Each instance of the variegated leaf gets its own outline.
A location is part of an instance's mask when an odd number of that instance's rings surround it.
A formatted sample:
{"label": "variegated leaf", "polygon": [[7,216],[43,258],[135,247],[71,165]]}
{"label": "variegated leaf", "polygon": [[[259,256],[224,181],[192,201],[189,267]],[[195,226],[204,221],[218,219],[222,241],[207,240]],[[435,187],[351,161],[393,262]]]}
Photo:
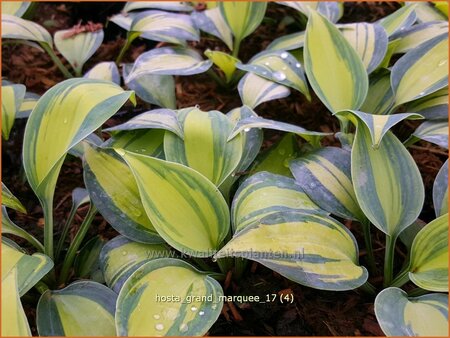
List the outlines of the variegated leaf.
{"label": "variegated leaf", "polygon": [[366,218],[359,206],[352,183],[351,176],[351,163],[350,152],[339,148],[331,147],[326,147],[302,156],[295,160],[291,161],[290,168],[297,183],[316,204],[323,209],[337,216],[347,219],[357,220],[363,222]]}
{"label": "variegated leaf", "polygon": [[263,19],[267,8],[267,2],[252,2],[230,1],[225,2],[219,2],[218,7],[220,10],[223,18],[233,34],[235,40],[233,49],[237,48],[242,40],[249,35],[259,26]]}
{"label": "variegated leaf", "polygon": [[[18,290],[17,269],[13,268],[5,277],[2,273],[1,292],[1,314],[2,312],[1,321],[1,336],[6,337],[15,337],[32,336],[28,321],[21,302]],[[6,244],[2,244],[3,247]]]}
{"label": "variegated leaf", "polygon": [[259,172],[246,179],[239,187],[234,197],[231,209],[231,214],[233,229],[235,233],[246,228],[246,226],[254,223],[268,215],[283,211],[293,211],[297,210],[302,211],[325,214],[325,212],[312,202],[300,186],[291,178],[266,172]]}
{"label": "variegated leaf", "polygon": [[212,255],[222,242],[229,231],[229,210],[223,197],[216,187],[206,177],[194,170],[181,164],[170,162],[117,149],[116,151],[122,156],[130,167],[135,177],[145,211],[158,233],[165,241],[178,250],[196,257],[207,257]]}
{"label": "variegated leaf", "polygon": [[5,140],[9,140],[9,135],[14,123],[16,116],[24,99],[26,88],[24,85],[18,84],[14,84],[12,85],[2,86],[1,90],[2,104],[1,114],[2,116],[2,135]]}
{"label": "variegated leaf", "polygon": [[[175,83],[173,75],[159,75],[147,73],[133,79],[127,83],[128,88],[135,91],[137,96],[146,102],[165,108],[176,109]],[[132,69],[133,64],[123,64],[123,75],[124,79],[127,79]]]}
{"label": "variegated leaf", "polygon": [[284,35],[274,40],[270,43],[266,49],[267,50],[281,50],[286,51],[298,49],[303,47],[304,45],[305,31]]}
{"label": "variegated leaf", "polygon": [[435,211],[436,217],[442,216],[444,214],[448,212],[448,161],[447,159],[441,168],[438,173],[435,179],[433,186],[433,203]]}
{"label": "variegated leaf", "polygon": [[372,24],[363,22],[361,23],[346,24],[339,26],[340,31],[347,40],[357,52],[369,74],[375,70],[383,60],[387,50],[388,38],[386,33],[383,27],[377,24]]}
{"label": "variegated leaf", "polygon": [[311,11],[317,11],[328,19],[332,22],[337,22],[342,15],[338,2],[324,1],[277,1],[277,3],[293,8],[302,13],[308,17]]}
{"label": "variegated leaf", "polygon": [[79,77],[82,73],[82,68],[85,63],[97,50],[103,42],[104,34],[103,29],[93,32],[84,32],[74,35],[69,34],[73,31],[69,29],[70,30],[65,30],[57,31],[54,35],[54,40],[55,46],[58,50],[70,64],[73,68]]}
{"label": "variegated leaf", "polygon": [[153,10],[141,12],[133,17],[129,31],[132,32],[140,33],[139,37],[155,41],[159,41],[183,45],[186,45],[186,40],[195,41],[199,41],[199,33],[190,16],[186,14],[179,14]]}
{"label": "variegated leaf", "polygon": [[329,135],[329,133],[325,133],[319,132],[309,131],[301,127],[286,123],[282,122],[275,121],[258,117],[251,117],[240,120],[233,129],[229,136],[227,140],[231,140],[243,131],[247,132],[253,128],[262,128],[282,131],[286,132],[290,132],[298,135],[308,141],[315,139],[319,139],[325,136]]}
{"label": "variegated leaf", "polygon": [[393,13],[378,21],[378,22],[386,31],[389,37],[403,30],[408,28],[413,25],[416,20],[415,3],[414,4],[410,4],[399,9]]}
{"label": "variegated leaf", "polygon": [[136,10],[146,9],[153,8],[170,11],[183,12],[189,12],[193,10],[193,8],[189,2],[183,1],[176,2],[174,1],[137,1],[131,1],[126,3],[123,9],[124,12],[128,12]]}
{"label": "variegated leaf", "polygon": [[19,109],[16,113],[16,118],[28,118],[32,111],[36,105],[40,97],[40,96],[34,93],[30,92],[26,92],[23,100],[21,105],[20,105]]}
{"label": "variegated leaf", "polygon": [[[321,15],[316,12],[312,11],[308,21],[305,40],[304,57],[305,70],[309,81],[316,94],[332,113],[345,109],[358,109],[363,103],[366,97],[368,88],[368,78],[366,70],[359,56],[355,50],[334,25]],[[321,41],[320,45],[317,41]]]}
{"label": "variegated leaf", "polygon": [[31,41],[39,43],[46,44],[51,47],[52,45],[52,39],[50,35],[47,30],[38,24],[31,21],[22,19],[16,16],[6,14],[2,14],[1,33],[2,39],[15,39]]}
{"label": "variegated leaf", "polygon": [[219,258],[231,256],[244,258],[256,261],[277,272],[287,278],[303,285],[319,289],[340,291],[354,289],[364,284],[368,276],[366,269],[358,265],[358,249],[355,239],[348,229],[340,223],[327,216],[298,212],[290,212],[282,211],[267,216],[249,225],[244,229],[236,233],[231,240],[216,254],[214,258]]}
{"label": "variegated leaf", "polygon": [[236,58],[226,53],[219,51],[212,51],[208,49],[205,51],[205,55],[220,69],[222,70],[225,75],[227,83],[231,81],[234,74],[236,70],[236,64],[241,61]]}
{"label": "variegated leaf", "polygon": [[124,149],[124,150],[136,153],[140,153],[144,155],[156,157],[161,159],[165,159],[163,145],[165,130],[161,129],[137,129],[135,130],[126,130],[113,133],[112,137],[110,138],[101,145],[102,148],[111,148]]}
{"label": "variegated leaf", "polygon": [[247,64],[238,63],[236,66],[240,69],[245,71],[254,73],[257,75],[272,81],[295,89],[301,92],[309,100],[311,99],[302,66],[293,55],[285,51],[264,51],[254,56]]}
{"label": "variegated leaf", "polygon": [[90,281],[76,281],[63,289],[57,290],[47,290],[41,297],[37,306],[37,318],[36,322],[38,331],[40,336],[116,336],[114,315],[117,296],[114,292],[105,286],[96,282]]}
{"label": "variegated leaf", "polygon": [[417,18],[417,22],[422,23],[424,23],[434,21],[448,21],[448,18],[434,6],[431,3],[427,2],[406,2],[406,4],[415,4],[415,10]]}
{"label": "variegated leaf", "polygon": [[148,74],[157,75],[192,75],[202,73],[208,70],[212,66],[212,61],[208,60],[203,60],[200,54],[193,49],[178,47],[161,47],[141,54],[136,60],[131,71],[125,79],[127,84],[134,80],[140,76]]}
{"label": "variegated leaf", "polygon": [[104,129],[104,131],[120,131],[124,130],[147,129],[161,129],[170,131],[182,139],[184,138],[184,133],[176,112],[170,109],[155,109],[150,111],[140,114],[136,116],[124,123],[110,128]]}
{"label": "variegated leaf", "polygon": [[378,228],[392,238],[394,238],[417,219],[422,209],[424,201],[424,188],[421,176],[416,164],[409,152],[391,131],[387,131],[376,149],[372,147],[372,137],[369,129],[364,122],[360,121],[357,124],[357,131],[352,150],[351,163],[351,172],[352,180],[358,202],[366,217]]}
{"label": "variegated leaf", "polygon": [[[154,260],[146,263],[136,270],[125,283],[118,297],[116,318],[117,334],[123,336],[203,336],[219,317],[223,304],[223,292],[220,284],[206,273],[197,270],[189,264],[181,260],[167,258]],[[165,301],[168,296],[173,296],[172,301]]]}
{"label": "variegated leaf", "polygon": [[379,71],[375,74],[372,74],[369,80],[369,86],[368,93],[370,93],[366,98],[363,104],[360,109],[360,111],[372,114],[379,115],[384,115],[389,114],[394,104],[395,97],[391,87],[390,78],[390,71],[384,69]]}
{"label": "variegated leaf", "polygon": [[153,225],[146,215],[143,204],[140,199],[139,191],[131,170],[115,152],[114,150],[97,148],[89,145],[85,145],[84,162],[84,182],[91,198],[94,204],[102,215],[114,229],[125,236],[136,241],[146,243],[159,243],[163,241],[158,235]]}
{"label": "variegated leaf", "polygon": [[110,81],[120,85],[120,75],[117,66],[114,62],[100,62],[95,66],[88,71],[84,76],[86,78]]}
{"label": "variegated leaf", "polygon": [[203,175],[216,186],[220,186],[223,181],[235,170],[240,161],[243,149],[242,138],[239,136],[228,142],[228,136],[233,128],[233,123],[227,116],[218,111],[203,112],[197,108],[189,108],[178,111],[178,119],[182,126],[184,139],[175,135],[167,133],[164,139],[164,150],[167,161],[180,163],[193,169]]}
{"label": "variegated leaf", "polygon": [[2,240],[1,247],[1,271],[2,281],[15,269],[17,273],[17,292],[22,296],[28,291],[53,268],[53,262],[49,257],[40,253],[36,253],[32,255],[28,255],[11,246]]}
{"label": "variegated leaf", "polygon": [[1,234],[11,234],[19,237],[25,239],[29,243],[36,248],[38,252],[44,252],[44,248],[42,244],[32,235],[17,225],[10,219],[6,209],[3,205],[1,208]]}
{"label": "variegated leaf", "polygon": [[428,224],[420,231],[414,239],[411,249],[411,260],[409,268],[409,277],[413,283],[425,290],[443,292],[448,292],[448,219],[448,212]]}
{"label": "variegated leaf", "polygon": [[1,204],[7,207],[26,214],[26,210],[22,203],[16,198],[6,186],[2,181],[1,188]]}
{"label": "variegated leaf", "polygon": [[134,242],[123,236],[117,236],[104,245],[100,253],[99,259],[100,265],[104,275],[106,284],[114,291],[118,294],[124,283],[131,275],[134,271],[145,263],[153,259],[170,257],[170,251],[164,244],[146,244]]}
{"label": "variegated leaf", "polygon": [[418,99],[445,87],[448,86],[448,39],[447,32],[430,40],[411,50],[397,61],[392,69],[391,78],[391,82],[396,98],[396,105],[398,105]]}
{"label": "variegated leaf", "polygon": [[427,294],[419,297],[408,297],[407,293],[399,288],[392,287],[383,290],[377,296],[375,300],[375,314],[383,332],[388,336],[416,336],[431,337],[448,336],[448,295],[436,293]]}
{"label": "variegated leaf", "polygon": [[447,87],[440,90],[422,98],[411,102],[407,104],[407,113],[417,113],[423,116],[428,120],[448,120],[448,106],[449,98],[448,89]]}
{"label": "variegated leaf", "polygon": [[448,22],[441,22],[428,22],[416,25],[402,31],[398,34],[395,37],[401,41],[396,45],[395,49],[395,53],[405,53],[412,49],[413,49],[433,38],[440,35],[448,32]]}
{"label": "variegated leaf", "polygon": [[231,51],[233,48],[233,38],[232,33],[221,13],[220,9],[217,7],[211,9],[207,9],[203,11],[196,11],[192,12],[191,16],[193,20],[195,25],[201,30],[207,33],[217,37],[226,44],[226,45]]}
{"label": "variegated leaf", "polygon": [[290,95],[290,91],[288,87],[276,83],[272,81],[268,80],[253,73],[249,72],[241,79],[238,85],[238,89],[241,100],[244,105],[248,106],[253,109],[262,103],[268,101],[277,99],[284,98]]}
{"label": "variegated leaf", "polygon": [[259,172],[264,171],[288,177],[293,177],[289,169],[289,162],[299,156],[300,151],[296,135],[292,133],[286,133],[279,140],[266,150],[260,153],[248,171],[253,174]]}
{"label": "variegated leaf", "polygon": [[1,12],[3,16],[5,14],[17,16],[18,17],[22,17],[30,6],[32,2],[18,1],[2,1],[1,4]]}
{"label": "variegated leaf", "polygon": [[[379,115],[367,114],[363,112],[354,110],[352,111],[348,110],[346,111],[342,111],[337,114],[339,116],[343,116],[352,119],[357,119],[365,124],[369,131],[371,136],[372,141],[372,145],[374,148],[378,148],[384,136],[393,126],[406,119],[415,120],[424,118],[421,115],[413,113],[402,113],[391,115]],[[359,124],[355,120],[355,125]]]}
{"label": "variegated leaf", "polygon": [[134,100],[132,92],[126,92],[113,83],[96,80],[78,78],[64,81],[58,84],[49,90],[41,97],[29,118],[25,131],[23,149],[23,158],[25,173],[32,188],[43,203],[51,204],[58,174],[66,154],[70,149],[99,127],[110,117],[129,99]]}
{"label": "variegated leaf", "polygon": [[448,121],[426,121],[420,125],[413,134],[413,137],[432,143],[444,148],[448,149],[448,138],[449,130]]}

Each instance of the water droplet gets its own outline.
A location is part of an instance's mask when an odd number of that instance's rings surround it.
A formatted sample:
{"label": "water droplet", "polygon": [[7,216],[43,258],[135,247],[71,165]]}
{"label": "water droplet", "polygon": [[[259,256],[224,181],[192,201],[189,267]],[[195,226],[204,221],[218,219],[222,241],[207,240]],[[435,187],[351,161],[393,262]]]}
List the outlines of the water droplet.
{"label": "water droplet", "polygon": [[286,70],[288,68],[286,67],[282,67],[282,70]]}
{"label": "water droplet", "polygon": [[267,75],[267,72],[265,71],[262,72],[263,75]]}
{"label": "water droplet", "polygon": [[124,156],[126,153],[124,149],[118,148],[120,149],[115,149],[118,154],[122,156]]}
{"label": "water droplet", "polygon": [[179,331],[182,332],[187,332],[188,330],[188,325],[185,323],[181,324],[179,327]]}
{"label": "water droplet", "polygon": [[295,67],[298,68],[302,67],[301,66],[301,64],[300,63],[296,63]]}
{"label": "water droplet", "polygon": [[279,149],[278,152],[280,155],[284,155],[286,151],[284,150],[286,149]]}
{"label": "water droplet", "polygon": [[147,149],[143,148],[142,147],[141,152],[146,152],[146,150]]}
{"label": "water droplet", "polygon": [[125,256],[127,255],[127,251],[122,251],[122,255]]}
{"label": "water droplet", "polygon": [[285,159],[283,163],[284,167],[289,168],[289,164],[291,159],[290,158],[286,158],[288,159]]}
{"label": "water droplet", "polygon": [[442,66],[446,65],[448,63],[448,59],[441,59],[443,60],[439,61],[438,65],[439,67]]}
{"label": "water droplet", "polygon": [[66,117],[63,122],[65,124],[67,124],[68,121]]}
{"label": "water droplet", "polygon": [[213,257],[212,256],[212,260],[213,262],[217,262],[217,258]]}
{"label": "water droplet", "polygon": [[265,65],[268,66],[271,64],[269,62],[265,62]]}
{"label": "water droplet", "polygon": [[211,307],[211,309],[215,310],[217,308],[217,304],[213,304]]}
{"label": "water droplet", "polygon": [[200,311],[199,314],[199,316],[202,316],[206,313],[204,311]]}
{"label": "water droplet", "polygon": [[164,330],[164,325],[162,324],[156,324],[155,327],[156,330],[160,331]]}
{"label": "water droplet", "polygon": [[288,53],[286,52],[282,52],[284,53],[281,53],[280,57],[283,59],[286,59],[288,57]]}
{"label": "water droplet", "polygon": [[160,315],[156,314],[152,316],[154,317],[153,318],[157,320],[160,319]]}
{"label": "water droplet", "polygon": [[191,308],[191,312],[192,311],[194,312],[198,310],[198,308],[194,306],[192,306]]}
{"label": "water droplet", "polygon": [[248,132],[252,129],[250,128],[246,128],[245,127],[244,132]]}
{"label": "water droplet", "polygon": [[286,75],[282,72],[278,71],[274,73],[272,74],[274,75],[272,75],[274,79],[278,81],[282,81],[286,79]]}

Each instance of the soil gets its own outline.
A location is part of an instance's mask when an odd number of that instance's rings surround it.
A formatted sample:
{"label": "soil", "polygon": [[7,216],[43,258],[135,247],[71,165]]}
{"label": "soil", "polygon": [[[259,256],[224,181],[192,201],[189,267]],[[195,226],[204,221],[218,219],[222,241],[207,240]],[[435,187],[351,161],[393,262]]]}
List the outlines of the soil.
{"label": "soil", "polygon": [[[256,263],[250,262],[247,272],[239,282],[225,281],[225,292],[229,295],[258,295],[265,299],[265,295],[277,294],[277,301],[263,303],[227,303],[220,318],[209,331],[210,336],[248,335],[313,336],[379,336],[383,334],[376,321],[373,309],[373,297],[356,291],[344,292],[330,292],[317,290],[299,285]],[[26,215],[10,211],[10,218],[42,240],[43,224],[42,211],[37,199],[26,182],[21,162],[22,139],[26,120],[16,120],[9,141],[2,141],[2,180],[23,203],[28,211]],[[2,45],[2,76],[10,81],[26,84],[27,90],[40,94],[64,79],[59,71],[46,54],[25,45]],[[255,110],[261,116],[298,125],[310,130],[329,132],[338,132],[339,124],[315,96],[308,103],[301,94],[295,91],[287,98],[264,103]],[[60,29],[66,29],[82,21],[92,20],[105,24],[107,17],[120,11],[124,4],[110,3],[39,3],[34,19],[53,33]],[[219,110],[225,112],[241,105],[237,90],[225,91],[205,75],[201,75],[176,78],[176,94],[179,108],[197,105],[203,110]],[[290,8],[269,4],[267,18],[256,32],[243,42],[240,57],[244,62],[264,48],[275,38],[299,30],[293,25],[282,26],[274,19],[296,14]],[[435,176],[447,157],[447,151],[427,142],[418,142],[410,150],[421,171],[426,190],[426,201],[421,219],[427,222],[434,218],[431,191]],[[59,235],[62,224],[67,217],[71,206],[71,193],[74,188],[83,186],[82,168],[79,159],[68,155],[61,171],[55,197],[55,236]],[[345,3],[345,14],[340,22],[374,21],[396,10],[400,5],[392,2]],[[86,65],[85,70],[102,61],[114,61],[125,40],[125,32],[110,24],[106,30],[105,42]],[[101,216],[96,216],[90,231],[91,236],[99,235],[108,240],[118,234]],[[150,108],[141,101],[135,110],[128,106],[107,122],[106,126],[114,126]],[[384,235],[373,228],[374,248],[378,264],[377,268],[381,271],[384,254]],[[29,293],[24,300],[26,313],[32,326],[33,334],[37,334],[35,326],[35,307],[38,294]],[[139,54],[152,47],[151,43],[137,38],[125,58],[124,62],[132,62]],[[193,47],[203,50],[207,48],[226,51],[224,44],[212,37],[205,37],[198,43],[192,43]],[[360,263],[365,264],[365,250],[359,225],[343,221],[354,233],[360,245]],[[393,130],[403,141],[417,126],[418,122],[405,122]],[[86,207],[79,209],[70,233],[69,241],[73,239],[87,211]],[[264,147],[268,147],[280,137],[280,132],[266,132]],[[397,249],[397,270],[406,251],[400,244]],[[336,139],[331,136],[324,139],[323,145],[340,145]],[[381,287],[382,281],[379,274],[369,280],[375,287]],[[293,300],[292,304],[279,302],[280,295]],[[19,244],[26,246],[24,242],[17,238]]]}

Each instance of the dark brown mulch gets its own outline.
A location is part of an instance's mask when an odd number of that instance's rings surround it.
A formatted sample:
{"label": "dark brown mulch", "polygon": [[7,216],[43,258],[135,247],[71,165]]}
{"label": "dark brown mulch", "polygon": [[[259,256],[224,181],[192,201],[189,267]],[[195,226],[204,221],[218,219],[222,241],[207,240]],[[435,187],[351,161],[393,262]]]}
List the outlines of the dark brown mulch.
{"label": "dark brown mulch", "polygon": [[[247,272],[239,282],[231,282],[225,293],[231,295],[259,295],[264,299],[266,294],[293,295],[293,304],[282,304],[278,301],[266,303],[236,303],[226,304],[222,315],[210,331],[209,335],[292,335],[351,336],[356,335],[377,336],[382,335],[373,312],[373,297],[355,292],[327,292],[304,287],[290,281],[256,263],[250,263]],[[36,198],[25,181],[20,158],[25,121],[17,121],[13,129],[10,140],[2,142],[3,181],[19,198],[30,212],[26,215],[11,212],[10,218],[42,240],[43,217],[41,209]],[[24,45],[2,46],[2,75],[15,82],[25,84],[28,90],[41,94],[64,78],[46,54]],[[293,92],[288,98],[265,103],[256,108],[257,113],[265,117],[295,124],[314,131],[335,132],[340,128],[338,122],[314,95],[311,102],[307,102],[299,92]],[[188,77],[177,77],[176,82],[176,95],[179,108],[197,105],[203,110],[215,109],[225,112],[241,105],[237,90],[222,90],[206,74]],[[294,10],[270,3],[267,18],[258,30],[244,41],[240,57],[244,62],[263,49],[276,37],[299,30],[295,25],[279,25],[271,19],[296,15]],[[434,215],[430,197],[434,178],[447,157],[446,152],[437,146],[424,142],[420,142],[410,148],[411,152],[419,167],[426,187],[427,199],[422,218],[426,221],[433,219]],[[56,235],[60,231],[60,227],[68,215],[71,203],[70,199],[71,191],[76,187],[83,186],[81,163],[79,159],[69,156],[63,166],[56,191],[55,204]],[[35,19],[52,32],[70,27],[78,22],[84,12],[74,3],[40,4]],[[374,21],[394,11],[400,5],[390,2],[345,3],[345,15],[340,22]],[[85,70],[102,61],[113,61],[124,43],[124,33],[115,30],[86,65]],[[89,231],[92,236],[99,234],[106,238],[113,238],[117,233],[98,215]],[[377,269],[381,270],[384,252],[384,237],[378,230],[373,229],[375,253],[378,263]],[[191,44],[198,49],[228,50],[223,43],[211,37],[205,37],[201,42]],[[132,62],[142,52],[149,49],[145,41],[137,39],[123,61]],[[394,129],[401,139],[405,139],[417,126],[417,122],[407,122]],[[36,294],[31,294],[26,300],[25,310],[32,324],[35,319]],[[147,108],[140,105],[134,112],[115,117],[106,123],[110,126],[120,123]],[[79,210],[70,235],[72,239],[82,221],[86,208]],[[364,242],[358,225],[346,222],[360,243]],[[281,134],[267,131],[265,147],[274,142]],[[399,245],[396,264],[398,269],[406,252]],[[334,137],[327,137],[323,142],[327,145],[340,145]],[[376,276],[370,280],[376,287],[381,287],[382,280]],[[360,262],[365,264],[365,249],[361,243]],[[105,10],[102,20],[110,14]],[[31,329],[36,333],[34,324]]]}

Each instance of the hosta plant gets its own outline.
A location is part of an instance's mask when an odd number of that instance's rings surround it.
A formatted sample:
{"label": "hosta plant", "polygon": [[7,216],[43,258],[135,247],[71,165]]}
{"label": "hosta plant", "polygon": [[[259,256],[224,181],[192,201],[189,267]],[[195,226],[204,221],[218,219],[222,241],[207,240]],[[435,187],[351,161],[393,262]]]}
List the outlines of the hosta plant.
{"label": "hosta plant", "polygon": [[[6,208],[27,212],[21,202],[2,183],[2,233],[21,237],[35,249],[31,255],[6,236],[2,240],[2,336],[31,335],[20,298],[34,287],[40,293],[36,322],[38,333],[44,336],[188,336],[205,335],[220,315],[226,295],[220,283],[229,275],[237,281],[247,272],[247,261],[256,261],[292,281],[318,290],[364,292],[374,299],[376,317],[385,335],[447,336],[448,319],[448,161],[438,173],[431,193],[436,217],[424,226],[419,220],[426,196],[421,174],[407,147],[422,139],[448,149],[448,25],[439,6],[409,3],[376,23],[339,24],[343,5],[329,2],[279,2],[296,10],[296,24],[306,29],[277,39],[245,63],[237,59],[242,40],[254,32],[264,19],[267,2],[221,2],[198,13],[188,2],[129,2],[111,21],[127,30],[127,41],[115,62],[102,62],[81,77],[83,64],[101,44],[103,31],[57,32],[53,42],[77,75],[56,85],[35,101],[25,129],[22,157],[26,180],[40,201],[44,216],[43,244],[12,221]],[[302,101],[320,100],[327,111],[339,121],[341,147],[323,145],[323,139],[332,135],[257,115],[257,106],[267,101],[286,98],[292,89],[300,92]],[[206,72],[241,97],[242,105],[228,111],[203,111],[197,106],[176,110],[175,76],[189,76]],[[54,227],[55,190],[62,165],[68,154],[81,158],[85,185],[72,192],[72,207],[58,239]],[[1,20],[5,28],[35,27],[26,34],[2,36],[37,43],[46,51],[51,50],[52,38],[39,26],[19,18],[22,9],[11,6]],[[6,139],[26,97],[25,86],[7,83],[2,85],[2,135]],[[143,101],[158,106],[113,127],[103,128],[103,124],[128,101],[136,105],[135,92]],[[133,64],[120,64],[132,41],[139,37],[165,43],[140,55]],[[201,30],[223,41],[230,51],[204,51],[206,59],[188,43],[200,39]],[[99,213],[120,235],[110,240],[86,236],[93,220]],[[78,207],[89,203],[89,209],[72,242],[67,247],[65,240]],[[409,120],[424,120],[414,133],[401,141],[392,128]],[[378,262],[372,247],[373,234],[378,230],[385,235],[385,262]],[[261,152],[264,128],[282,132],[284,137],[270,148]],[[395,266],[395,248],[400,240],[408,250],[408,256]],[[350,221],[360,228],[364,238],[360,243],[346,224]],[[371,285],[368,278],[381,276],[384,286]],[[361,246],[367,252],[363,266],[358,259]],[[127,90],[120,87],[119,66],[121,70]],[[210,70],[214,63],[222,71],[216,74]]]}

